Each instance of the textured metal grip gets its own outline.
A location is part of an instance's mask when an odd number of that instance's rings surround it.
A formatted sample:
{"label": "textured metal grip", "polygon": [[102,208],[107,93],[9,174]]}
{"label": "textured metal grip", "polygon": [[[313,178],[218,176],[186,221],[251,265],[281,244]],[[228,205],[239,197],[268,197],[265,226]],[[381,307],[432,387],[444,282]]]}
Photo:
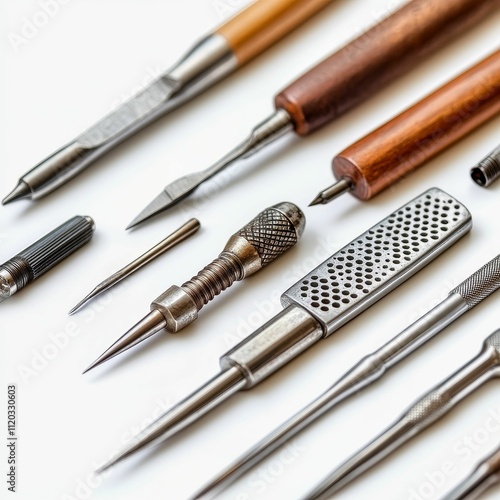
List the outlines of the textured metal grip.
{"label": "textured metal grip", "polygon": [[285,214],[273,207],[265,210],[262,212],[236,234],[244,238],[255,248],[261,259],[263,267],[271,262],[297,243],[299,236],[297,233],[297,229],[293,223]]}
{"label": "textured metal grip", "polygon": [[455,288],[450,294],[457,294],[462,295],[470,310],[494,292],[500,288],[500,254],[493,259]]}
{"label": "textured metal grip", "polygon": [[284,305],[295,304],[305,309],[321,323],[327,336],[371,305],[407,279],[469,231],[472,225],[471,216],[467,209],[458,201],[443,191],[433,188],[402,207],[350,243],[332,256],[283,294],[282,301]]}
{"label": "textured metal grip", "polygon": [[1,267],[9,272],[15,282],[18,290],[37,278],[90,240],[93,234],[94,228],[94,222],[89,216],[75,216],[55,229],[2,265]]}

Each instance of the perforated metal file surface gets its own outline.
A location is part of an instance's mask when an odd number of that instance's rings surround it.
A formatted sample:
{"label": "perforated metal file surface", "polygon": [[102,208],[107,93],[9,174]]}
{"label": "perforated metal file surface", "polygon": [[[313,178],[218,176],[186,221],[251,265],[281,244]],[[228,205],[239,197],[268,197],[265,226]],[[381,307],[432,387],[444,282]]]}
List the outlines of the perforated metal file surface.
{"label": "perforated metal file surface", "polygon": [[434,187],[402,207],[361,235],[329,258],[283,294],[282,301],[284,305],[296,304],[310,312],[324,326],[325,336],[330,334],[411,276],[469,231],[472,226],[471,215],[465,206],[451,196]]}

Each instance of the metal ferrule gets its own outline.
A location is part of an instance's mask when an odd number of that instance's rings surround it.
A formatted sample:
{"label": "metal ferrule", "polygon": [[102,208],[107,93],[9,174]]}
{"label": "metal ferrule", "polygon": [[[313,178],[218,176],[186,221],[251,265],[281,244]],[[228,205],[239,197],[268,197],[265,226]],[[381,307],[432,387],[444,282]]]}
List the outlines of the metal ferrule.
{"label": "metal ferrule", "polygon": [[477,184],[483,187],[488,187],[500,178],[500,146],[499,146],[482,160],[473,168],[471,170],[471,177]]}
{"label": "metal ferrule", "polygon": [[223,356],[220,361],[221,368],[225,370],[234,367],[240,368],[247,382],[245,388],[249,389],[261,381],[322,338],[323,332],[318,322],[309,314],[299,307],[291,306],[284,310]]}
{"label": "metal ferrule", "polygon": [[18,289],[16,281],[12,275],[7,268],[3,267],[0,270],[0,302],[1,302],[17,292]]}
{"label": "metal ferrule", "polygon": [[24,175],[22,179],[32,190],[32,199],[37,199],[49,193],[82,171],[89,165],[115,146],[157,119],[188,101],[235,70],[238,64],[225,38],[217,34],[212,34],[203,39],[180,60],[176,65],[129,100],[88,129],[75,139],[47,158]]}

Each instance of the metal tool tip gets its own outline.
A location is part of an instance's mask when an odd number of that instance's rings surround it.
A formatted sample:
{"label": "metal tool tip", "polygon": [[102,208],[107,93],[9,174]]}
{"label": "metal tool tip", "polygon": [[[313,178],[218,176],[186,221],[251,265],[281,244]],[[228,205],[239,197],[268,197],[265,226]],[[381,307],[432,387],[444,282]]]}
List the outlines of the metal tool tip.
{"label": "metal tool tip", "polygon": [[323,196],[322,198],[321,193],[319,193],[308,205],[309,207],[324,203]]}
{"label": "metal tool tip", "polygon": [[150,218],[164,210],[173,204],[172,199],[164,190],[159,195],[142,210],[129,224],[126,228],[126,230],[138,225],[144,221]]}
{"label": "metal tool tip", "polygon": [[2,205],[6,205],[14,201],[27,198],[31,196],[31,191],[26,182],[20,181],[13,191],[6,196],[2,201]]}
{"label": "metal tool tip", "polygon": [[129,330],[113,344],[87,368],[82,374],[84,374],[110,359],[120,354],[148,338],[162,329],[166,326],[166,322],[162,314],[158,310],[153,310],[146,316]]}

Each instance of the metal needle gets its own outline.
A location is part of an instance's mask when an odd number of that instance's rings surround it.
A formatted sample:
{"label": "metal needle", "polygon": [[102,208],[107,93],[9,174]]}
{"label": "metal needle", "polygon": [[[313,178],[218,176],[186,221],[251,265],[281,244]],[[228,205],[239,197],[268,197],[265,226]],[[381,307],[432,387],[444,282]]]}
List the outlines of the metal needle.
{"label": "metal needle", "polygon": [[67,313],[71,315],[77,311],[86,304],[90,300],[106,291],[153,260],[164,253],[171,248],[189,237],[199,230],[200,226],[200,222],[193,217],[156,245],[129,264],[124,267],[107,278],[99,284],[82,300]]}

